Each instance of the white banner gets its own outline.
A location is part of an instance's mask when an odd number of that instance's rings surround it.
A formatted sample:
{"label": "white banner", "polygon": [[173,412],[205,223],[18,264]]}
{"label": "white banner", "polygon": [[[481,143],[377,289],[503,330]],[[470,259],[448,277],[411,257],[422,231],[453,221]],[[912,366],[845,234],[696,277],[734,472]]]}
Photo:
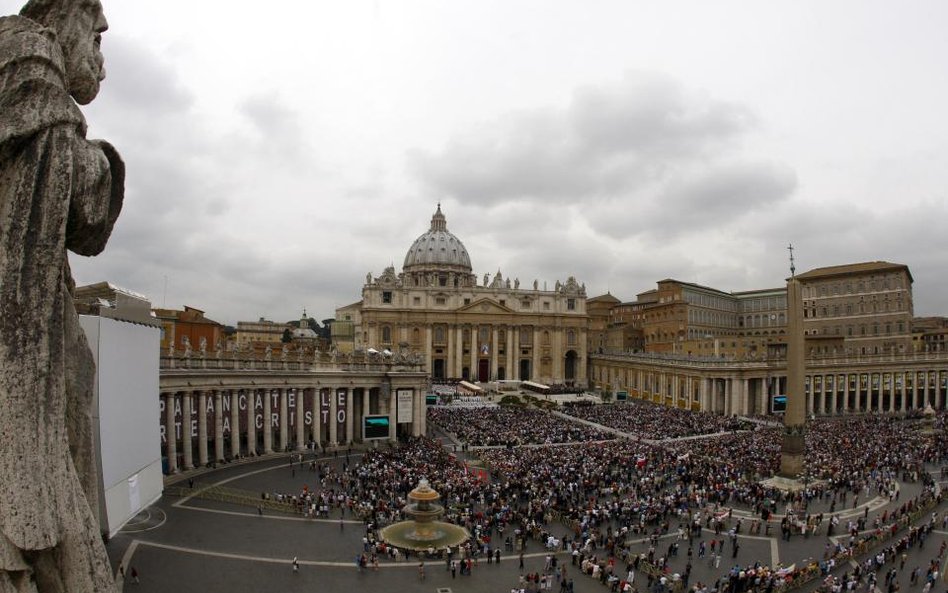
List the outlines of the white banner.
{"label": "white banner", "polygon": [[130,507],[130,510],[133,515],[137,513],[141,508],[139,474],[137,473],[127,479],[128,491]]}
{"label": "white banner", "polygon": [[409,389],[399,389],[396,394],[397,396],[397,423],[411,423],[413,420],[413,391]]}

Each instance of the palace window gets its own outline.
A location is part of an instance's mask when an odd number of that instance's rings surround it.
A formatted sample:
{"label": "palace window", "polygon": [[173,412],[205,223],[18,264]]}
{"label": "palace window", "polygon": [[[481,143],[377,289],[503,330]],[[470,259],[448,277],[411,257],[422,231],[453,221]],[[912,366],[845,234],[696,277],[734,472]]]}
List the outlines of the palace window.
{"label": "palace window", "polygon": [[392,292],[390,291],[383,291],[382,294],[382,302],[388,304],[392,303]]}
{"label": "palace window", "polygon": [[435,301],[436,305],[445,305],[446,301],[445,297],[436,297]]}
{"label": "palace window", "polygon": [[391,331],[391,326],[382,326],[382,344],[389,344],[392,342]]}
{"label": "palace window", "polygon": [[568,299],[567,300],[567,310],[573,311],[576,307],[575,299],[571,298],[570,298]]}

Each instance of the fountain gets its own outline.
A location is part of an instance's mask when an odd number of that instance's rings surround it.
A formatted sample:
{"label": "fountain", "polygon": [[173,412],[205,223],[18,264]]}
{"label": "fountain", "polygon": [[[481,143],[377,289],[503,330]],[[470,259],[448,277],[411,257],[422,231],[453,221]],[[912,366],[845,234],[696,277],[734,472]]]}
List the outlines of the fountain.
{"label": "fountain", "polygon": [[438,503],[440,495],[429,486],[428,480],[422,477],[417,487],[408,494],[409,503],[405,505],[403,511],[410,519],[381,528],[379,535],[383,541],[398,548],[422,551],[432,548],[438,550],[459,545],[470,538],[470,534],[465,528],[437,520],[444,512],[443,506]]}

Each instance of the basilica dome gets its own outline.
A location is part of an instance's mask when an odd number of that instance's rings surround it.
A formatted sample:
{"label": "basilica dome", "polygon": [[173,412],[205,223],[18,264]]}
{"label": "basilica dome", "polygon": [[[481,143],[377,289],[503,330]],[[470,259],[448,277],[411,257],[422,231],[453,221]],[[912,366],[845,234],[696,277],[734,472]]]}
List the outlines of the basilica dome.
{"label": "basilica dome", "polygon": [[472,269],[470,258],[463,244],[459,239],[446,229],[446,220],[441,211],[439,203],[436,213],[432,216],[430,229],[415,240],[406,254],[403,269],[405,273],[418,272],[450,271],[465,273],[470,273]]}

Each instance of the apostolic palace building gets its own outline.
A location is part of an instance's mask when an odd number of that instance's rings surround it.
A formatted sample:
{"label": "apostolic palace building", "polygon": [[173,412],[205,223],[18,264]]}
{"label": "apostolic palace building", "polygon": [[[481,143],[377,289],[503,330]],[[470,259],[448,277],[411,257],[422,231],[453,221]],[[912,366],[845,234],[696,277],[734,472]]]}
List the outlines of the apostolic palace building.
{"label": "apostolic palace building", "polygon": [[[428,227],[408,248],[400,273],[391,267],[365,277],[361,300],[336,311],[329,351],[302,342],[254,344],[219,340],[201,324],[206,322],[201,311],[165,312],[160,375],[161,437],[168,471],[245,455],[424,434],[428,383],[455,380],[499,386],[501,382],[531,382],[531,387],[560,386],[596,390],[607,399],[640,398],[670,406],[728,414],[765,414],[782,411],[787,395],[787,288],[783,286],[735,293],[668,278],[626,302],[608,294],[587,299],[586,288],[572,276],[552,284],[488,274],[478,278],[463,242],[450,232],[439,204]],[[937,409],[948,407],[948,320],[942,317],[914,318],[911,274],[907,265],[875,261],[813,269],[795,276],[801,283],[806,354],[806,409],[811,415],[914,411],[930,404]],[[273,335],[283,335],[282,326],[269,322]]]}

